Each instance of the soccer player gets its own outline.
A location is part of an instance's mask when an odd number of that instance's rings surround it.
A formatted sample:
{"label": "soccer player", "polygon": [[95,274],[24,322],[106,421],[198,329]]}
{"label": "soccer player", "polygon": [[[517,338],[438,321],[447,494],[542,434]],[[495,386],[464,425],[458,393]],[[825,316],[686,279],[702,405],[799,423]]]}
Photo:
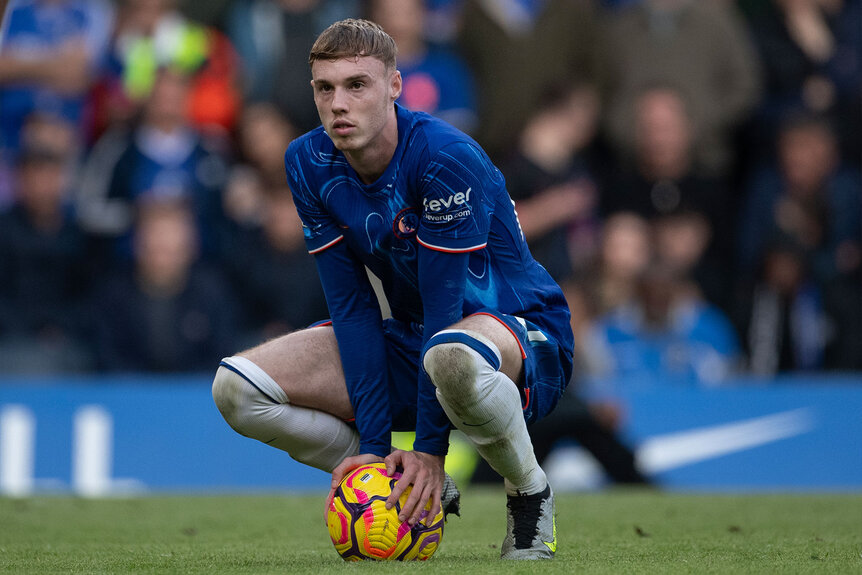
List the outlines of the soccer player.
{"label": "soccer player", "polygon": [[[364,463],[384,461],[390,473],[398,466],[404,471],[386,505],[392,505],[410,484],[414,486],[398,518],[414,525],[430,499],[432,518],[441,507],[451,512],[457,492],[443,473],[449,430],[453,425],[464,432],[482,456],[506,481],[508,523],[500,555],[508,559],[551,558],[556,550],[553,492],[535,457],[525,425],[551,411],[571,376],[573,347],[568,308],[559,287],[529,253],[502,175],[476,142],[449,125],[424,113],[414,113],[396,104],[403,83],[396,67],[396,47],[391,37],[371,21],[350,19],[334,23],[318,37],[310,53],[313,95],[323,125],[290,143],[285,158],[287,177],[303,224],[308,251],[315,255],[332,323],[291,333],[222,361],[213,384],[214,401],[227,421],[238,432],[284,450],[296,460],[331,472],[333,490],[348,471]],[[391,450],[391,430],[416,429],[413,451]],[[384,320],[366,268],[380,280],[393,317]]]}

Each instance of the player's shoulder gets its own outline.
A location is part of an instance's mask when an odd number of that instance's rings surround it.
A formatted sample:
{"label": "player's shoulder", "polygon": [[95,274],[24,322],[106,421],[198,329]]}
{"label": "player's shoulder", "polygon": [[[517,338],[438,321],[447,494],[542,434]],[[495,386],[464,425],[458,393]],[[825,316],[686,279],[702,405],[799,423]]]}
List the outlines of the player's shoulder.
{"label": "player's shoulder", "polygon": [[336,149],[332,141],[323,128],[319,126],[294,140],[289,144],[285,153],[284,162],[287,173],[296,180],[304,180],[311,184],[319,178],[324,178],[335,170],[344,169],[347,165],[347,161],[343,154]]}
{"label": "player's shoulder", "polygon": [[332,153],[334,150],[334,146],[322,126],[318,127],[298,137],[291,141],[285,153],[285,162],[288,163],[310,157],[318,156],[322,153]]}
{"label": "player's shoulder", "polygon": [[430,158],[440,157],[442,151],[447,156],[461,157],[490,162],[481,146],[470,136],[452,125],[436,117],[424,112],[406,111],[411,117],[411,128],[409,140],[409,148],[425,147]]}
{"label": "player's shoulder", "polygon": [[457,128],[441,119],[424,112],[404,110],[411,120],[411,133],[414,137],[421,135],[427,142],[428,148],[436,151],[445,146],[453,144],[466,144],[479,147],[477,143],[468,135]]}

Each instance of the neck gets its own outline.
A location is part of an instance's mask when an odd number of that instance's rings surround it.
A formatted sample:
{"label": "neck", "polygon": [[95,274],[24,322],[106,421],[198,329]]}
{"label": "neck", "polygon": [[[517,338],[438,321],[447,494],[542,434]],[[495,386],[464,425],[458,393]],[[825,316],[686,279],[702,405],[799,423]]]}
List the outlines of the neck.
{"label": "neck", "polygon": [[365,184],[373,183],[383,174],[393,157],[398,144],[398,133],[397,116],[393,105],[383,129],[373,141],[359,149],[345,151],[344,155]]}

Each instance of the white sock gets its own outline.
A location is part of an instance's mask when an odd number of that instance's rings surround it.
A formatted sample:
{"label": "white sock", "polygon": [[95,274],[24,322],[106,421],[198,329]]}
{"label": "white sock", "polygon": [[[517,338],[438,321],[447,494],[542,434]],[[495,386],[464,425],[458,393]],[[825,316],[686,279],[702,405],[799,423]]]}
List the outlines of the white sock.
{"label": "white sock", "polygon": [[[423,359],[426,370],[437,389],[438,400],[452,423],[469,438],[481,456],[504,478],[506,491],[511,495],[540,493],[548,484],[545,474],[537,462],[523,416],[519,392],[514,382],[498,370],[500,355],[498,348],[491,341],[477,333],[460,332],[469,335],[460,341],[434,344],[427,351]],[[489,349],[496,358],[496,366],[488,362]],[[475,351],[483,346],[485,355]]]}
{"label": "white sock", "polygon": [[357,432],[337,417],[327,413],[290,404],[286,393],[267,373],[247,358],[235,356],[223,360],[216,374],[213,384],[213,397],[218,408],[228,423],[239,433],[285,451],[295,460],[330,473],[344,458],[358,453],[359,437]]}

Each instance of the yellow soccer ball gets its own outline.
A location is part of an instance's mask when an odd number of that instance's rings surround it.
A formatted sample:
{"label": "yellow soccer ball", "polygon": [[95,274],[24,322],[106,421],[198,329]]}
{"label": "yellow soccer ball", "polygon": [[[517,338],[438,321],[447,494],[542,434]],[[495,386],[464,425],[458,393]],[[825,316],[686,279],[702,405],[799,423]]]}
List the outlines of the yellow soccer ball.
{"label": "yellow soccer ball", "polygon": [[384,463],[374,463],[361,466],[350,472],[343,480],[337,489],[327,511],[327,522],[329,533],[336,550],[347,561],[372,560],[426,560],[432,556],[439,546],[443,535],[444,516],[441,510],[434,519],[429,517],[430,501],[426,506],[416,525],[411,528],[408,523],[398,521],[398,514],[412,487],[406,490],[392,509],[386,510],[385,503],[401,473],[396,471],[392,476],[387,475]]}

